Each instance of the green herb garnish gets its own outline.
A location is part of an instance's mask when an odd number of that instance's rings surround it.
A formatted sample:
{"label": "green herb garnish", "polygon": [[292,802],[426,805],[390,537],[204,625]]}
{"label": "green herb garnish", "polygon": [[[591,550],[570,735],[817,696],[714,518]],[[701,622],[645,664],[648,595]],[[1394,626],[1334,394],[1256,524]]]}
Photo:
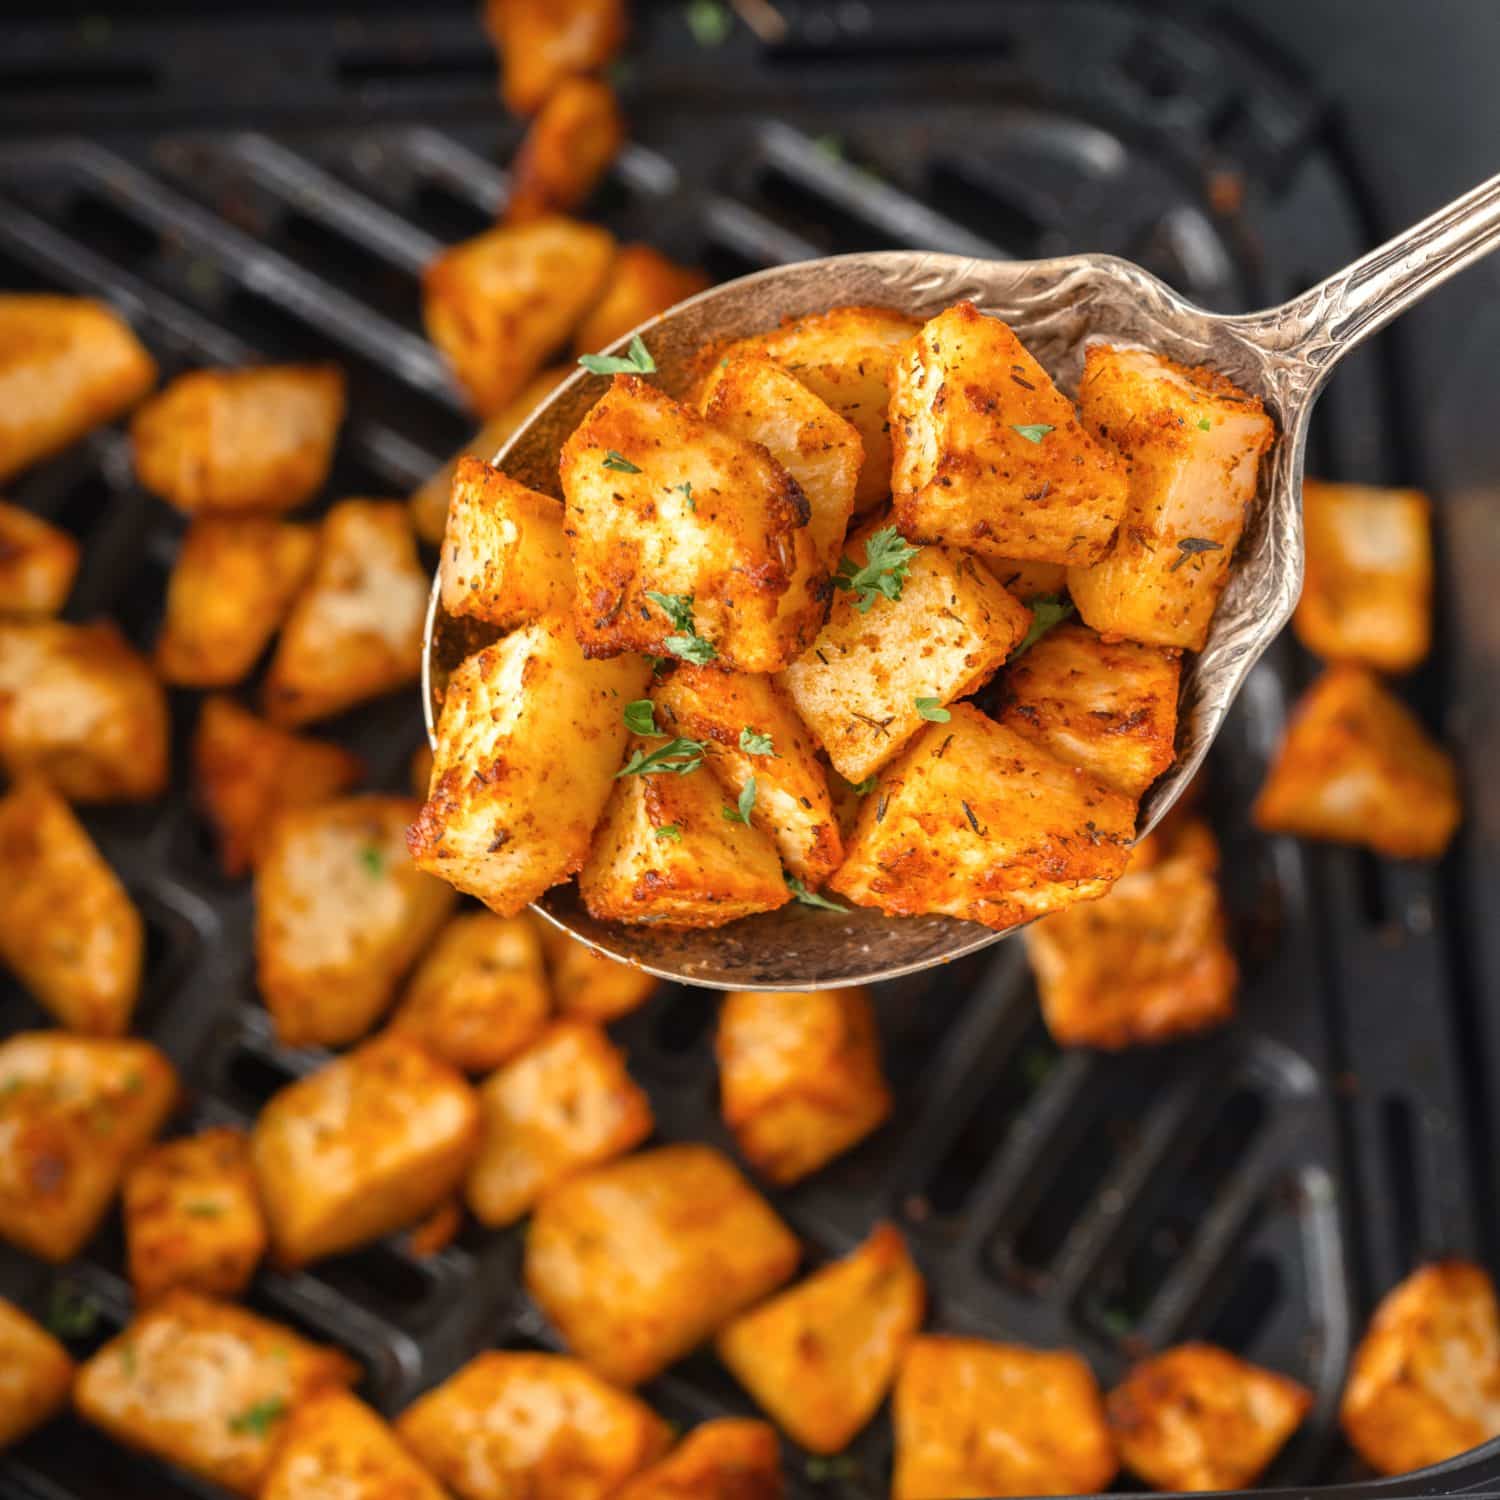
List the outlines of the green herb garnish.
{"label": "green herb garnish", "polygon": [[717,0],[690,0],[684,10],[686,23],[696,43],[701,47],[709,48],[721,46],[727,39],[732,29],[732,20],[725,6]]}
{"label": "green herb garnish", "polygon": [[1223,550],[1222,543],[1207,538],[1185,537],[1176,542],[1180,555],[1166,571],[1175,572],[1191,557],[1198,554],[1214,551]]}
{"label": "green herb garnish", "polygon": [[662,641],[666,650],[681,659],[697,665],[704,665],[717,658],[717,650],[713,643],[702,637],[695,634],[675,634]]}
{"label": "green herb garnish", "polygon": [[696,504],[692,491],[691,481],[685,481],[680,484],[669,487],[675,492],[683,494],[687,509],[691,513],[696,513]]}
{"label": "green herb garnish", "polygon": [[56,1284],[51,1293],[45,1318],[46,1327],[57,1337],[64,1340],[84,1339],[92,1333],[98,1321],[100,1309],[93,1299],[71,1282],[63,1281]]}
{"label": "green herb garnish", "polygon": [[638,333],[632,338],[626,356],[586,354],[579,357],[578,364],[591,373],[603,376],[618,374],[652,374],[658,369],[653,358]]}
{"label": "green herb garnish", "polygon": [[775,756],[775,751],[772,736],[761,732],[748,725],[742,729],[739,738],[739,748],[747,754],[755,756]]}
{"label": "green herb garnish", "polygon": [[1208,418],[1204,417],[1199,420],[1197,424],[1199,430],[1206,432],[1211,431],[1212,424]]}
{"label": "green herb garnish", "polygon": [[841,913],[846,913],[848,909],[814,892],[809,891],[798,878],[786,873],[784,877],[786,885],[797,901],[810,906]]}
{"label": "green herb garnish", "polygon": [[642,470],[613,449],[607,449],[603,464],[604,469],[630,474],[640,474]]}
{"label": "green herb garnish", "polygon": [[702,665],[717,658],[717,651],[713,643],[696,633],[693,616],[694,596],[667,594],[647,590],[644,595],[663,609],[677,633],[666,638],[662,644],[667,652],[691,663]]}
{"label": "green herb garnish", "polygon": [[747,781],[739,796],[736,808],[723,807],[722,814],[726,820],[741,823],[749,827],[757,795],[757,784],[753,775]]}
{"label": "green herb garnish", "polygon": [[672,774],[686,775],[696,770],[702,763],[706,746],[705,742],[679,737],[648,753],[636,749],[625,766],[616,773],[616,779],[631,775]]}
{"label": "green herb garnish", "polygon": [[691,594],[685,595],[668,594],[647,590],[644,596],[662,608],[668,617],[670,622],[677,630],[691,632],[693,628],[693,616],[694,598]]}
{"label": "green herb garnish", "polygon": [[1035,445],[1040,445],[1047,434],[1056,429],[1054,424],[1036,423],[1038,424],[1011,424],[1011,429],[1024,439]]}
{"label": "green herb garnish", "polygon": [[385,872],[385,861],[383,852],[377,847],[368,844],[359,851],[359,860],[367,872],[374,878],[381,878]]}
{"label": "green herb garnish", "polygon": [[662,732],[657,729],[654,717],[654,706],[650,699],[633,700],[623,710],[623,719],[626,726],[632,733],[643,736],[658,736]]}
{"label": "green herb garnish", "polygon": [[1028,650],[1045,634],[1072,614],[1074,610],[1073,602],[1053,593],[1053,595],[1038,595],[1029,601],[1029,607],[1032,611],[1032,620],[1027,632],[1021,641],[1011,652],[1007,660],[1012,662]]}
{"label": "green herb garnish", "polygon": [[849,784],[852,791],[860,797],[866,796],[877,787],[879,777],[877,772],[859,782]]}
{"label": "green herb garnish", "polygon": [[921,549],[907,541],[894,525],[873,532],[866,543],[866,563],[858,568],[849,557],[842,557],[833,580],[835,587],[856,593],[855,606],[862,613],[868,613],[879,597],[894,601],[900,598],[911,560]]}
{"label": "green herb garnish", "polygon": [[951,712],[943,706],[939,697],[915,697],[914,704],[921,718],[932,723],[948,723],[951,718]]}
{"label": "green herb garnish", "polygon": [[256,1402],[229,1420],[228,1426],[231,1433],[259,1437],[267,1436],[272,1425],[285,1415],[287,1408],[285,1400],[280,1397],[270,1397]]}
{"label": "green herb garnish", "polygon": [[681,842],[682,832],[678,824],[668,824],[655,828],[655,837],[659,840],[676,843]]}

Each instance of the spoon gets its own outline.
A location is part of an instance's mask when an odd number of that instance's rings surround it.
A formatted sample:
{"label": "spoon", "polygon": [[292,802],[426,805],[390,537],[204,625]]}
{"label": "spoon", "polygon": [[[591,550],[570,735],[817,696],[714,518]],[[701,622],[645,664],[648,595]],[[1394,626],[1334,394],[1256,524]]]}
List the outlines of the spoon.
{"label": "spoon", "polygon": [[[1262,400],[1277,424],[1277,439],[1262,464],[1257,495],[1203,651],[1183,663],[1176,761],[1141,799],[1139,834],[1157,825],[1198,771],[1250,669],[1291,617],[1303,583],[1303,541],[1300,501],[1308,420],[1318,394],[1339,359],[1441,283],[1500,244],[1500,176],[1495,176],[1286,305],[1243,315],[1216,315],[1190,304],[1150,273],[1115,256],[1084,255],[1031,262],[998,262],[938,253],[899,251],[846,255],[764,270],[701,293],[641,327],[668,393],[684,395],[691,357],[701,346],[766,330],[785,320],[853,303],[890,306],[924,319],[965,298],[1009,325],[1064,389],[1077,389],[1086,341],[1134,344],[1190,365],[1207,365]],[[547,919],[603,953],[668,979],[716,988],[808,990],[882,981],[963,957],[1008,935],[949,917],[893,918],[856,906],[841,914],[796,903],[713,930],[678,932],[603,922],[589,916],[571,883],[549,891],[535,907]],[[495,456],[493,463],[536,490],[557,496],[560,445],[606,388],[598,378],[581,371],[562,384]],[[445,616],[435,582],[428,615],[422,684],[431,739],[449,671],[498,632]],[[630,334],[610,347],[623,352]]]}

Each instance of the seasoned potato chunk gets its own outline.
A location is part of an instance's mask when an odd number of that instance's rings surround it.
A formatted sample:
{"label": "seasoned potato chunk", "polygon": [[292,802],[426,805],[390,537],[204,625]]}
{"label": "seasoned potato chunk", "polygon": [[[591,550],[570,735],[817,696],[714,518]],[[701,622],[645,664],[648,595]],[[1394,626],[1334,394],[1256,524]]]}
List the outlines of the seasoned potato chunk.
{"label": "seasoned potato chunk", "polygon": [[635,966],[611,960],[541,917],[533,917],[547,960],[555,1005],[563,1016],[606,1023],[637,1009],[655,992],[660,980]]}
{"label": "seasoned potato chunk", "polygon": [[1050,1352],[974,1339],[929,1336],[916,1339],[907,1353],[896,1384],[893,1405],[896,1448],[892,1500],[952,1500],[961,1496],[1090,1495],[1107,1489],[1118,1466],[1096,1382],[1087,1364],[1074,1352]]}
{"label": "seasoned potato chunk", "polygon": [[922,1320],[925,1300],[924,1283],[896,1229],[881,1223],[858,1249],[731,1322],[720,1333],[715,1345],[720,1357],[761,1406],[800,1445],[815,1453],[830,1454],[845,1448],[876,1413]]}
{"label": "seasoned potato chunk", "polygon": [[612,236],[604,229],[554,214],[503,226],[448,249],[426,267],[423,285],[424,317],[429,337],[447,357],[473,408],[484,418],[500,413],[564,341],[601,292],[615,248]]}
{"label": "seasoned potato chunk", "polygon": [[299,1402],[287,1417],[257,1500],[446,1500],[446,1490],[415,1460],[379,1415],[345,1390],[328,1389]]}
{"label": "seasoned potato chunk", "polygon": [[896,916],[940,912],[1003,929],[1053,910],[1102,895],[1123,871],[1134,826],[1134,803],[1077,768],[1070,767],[967,704],[956,704],[949,724],[931,724],[882,775],[877,791],[865,798],[847,859],[829,884],[849,898]]}
{"label": "seasoned potato chunk", "polygon": [[603,295],[575,331],[573,345],[575,354],[598,353],[653,317],[709,287],[709,278],[697,269],[679,265],[647,244],[622,245],[613,263]]}
{"label": "seasoned potato chunk", "polygon": [[509,111],[525,116],[534,113],[561,83],[573,75],[600,71],[611,61],[624,43],[627,27],[625,0],[486,0],[486,23],[500,51],[503,64],[502,96]]}
{"label": "seasoned potato chunk", "polygon": [[312,568],[317,548],[316,534],[308,528],[259,517],[202,520],[192,525],[184,538],[168,584],[163,628],[155,647],[155,663],[166,682],[189,687],[225,686],[238,682],[250,672],[283,619]]}
{"label": "seasoned potato chunk", "polygon": [[165,693],[150,667],[110,621],[78,625],[49,620],[0,622],[0,762],[14,780],[34,771],[46,777],[69,800],[79,802],[142,801],[161,795],[167,779],[169,721]]}
{"label": "seasoned potato chunk", "polygon": [[345,500],[332,507],[323,522],[318,555],[309,583],[295,601],[269,667],[264,688],[267,713],[277,725],[294,726],[338,713],[356,704],[414,682],[420,674],[422,644],[430,580],[419,559],[405,508],[400,502]]}
{"label": "seasoned potato chunk", "polygon": [[280,1040],[288,1046],[342,1045],[364,1034],[389,1006],[400,980],[447,916],[455,899],[451,889],[415,869],[405,846],[405,829],[418,809],[414,799],[389,796],[358,796],[318,806],[292,808],[276,820],[256,876],[256,953],[259,985]]}
{"label": "seasoned potato chunk", "polygon": [[547,1193],[536,1207],[525,1251],[525,1284],[573,1350],[609,1378],[629,1386],[647,1380],[707,1339],[737,1313],[773,1291],[792,1275],[800,1254],[797,1240],[724,1155],[707,1145],[680,1143],[661,1147],[579,1174]]}
{"label": "seasoned potato chunk", "polygon": [[1424,660],[1430,647],[1433,574],[1429,500],[1417,490],[1326,483],[1309,479],[1303,484],[1303,513],[1306,553],[1303,592],[1292,622],[1295,633],[1307,648],[1325,660],[1357,662],[1393,674],[1410,670]]}
{"label": "seasoned potato chunk", "polygon": [[1140,350],[1090,346],[1079,395],[1083,420],[1089,430],[1121,451],[1128,463],[1128,498],[1112,548],[1092,566],[1069,567],[1069,589],[1085,622],[1103,635],[1201,650],[1257,485],[1260,460],[1274,439],[1274,426],[1259,402],[1213,371],[1184,366]]}
{"label": "seasoned potato chunk", "polygon": [[56,1263],[71,1259],[89,1239],[110,1204],[125,1169],[152,1140],[177,1098],[176,1078],[170,1063],[152,1044],[134,1040],[84,1038],[57,1032],[17,1033],[0,1042],[0,1236],[32,1254]]}
{"label": "seasoned potato chunk", "polygon": [[818,992],[737,992],[727,995],[720,1010],[716,1045],[724,1117],[747,1161],[772,1182],[782,1186],[810,1174],[874,1130],[889,1115],[891,1100],[881,1067],[879,1041],[868,993],[858,988]]}
{"label": "seasoned potato chunk", "polygon": [[541,947],[532,925],[522,918],[501,918],[485,911],[457,916],[448,924],[417,968],[390,1023],[390,1029],[421,1043],[431,1054],[466,1072],[488,1072],[531,1045],[543,1031],[550,1013],[550,995]]}
{"label": "seasoned potato chunk", "polygon": [[1437,859],[1444,852],[1462,816],[1455,769],[1451,758],[1427,733],[1415,716],[1366,669],[1350,665],[1328,668],[1296,704],[1276,758],[1251,812],[1254,821],[1262,830],[1363,845],[1390,858]]}
{"label": "seasoned potato chunk", "polygon": [[622,710],[642,692],[651,669],[637,657],[592,662],[584,657],[565,616],[546,616],[467,658],[449,680],[438,726],[431,791],[408,840],[417,865],[483,901],[499,915],[510,916],[582,867],[595,823],[603,812],[627,737]]}
{"label": "seasoned potato chunk", "polygon": [[577,579],[575,625],[587,655],[602,657],[633,650],[715,661],[731,671],[776,671],[811,641],[823,617],[813,584],[817,560],[808,527],[809,503],[794,479],[760,446],[724,433],[641,378],[619,375],[563,445],[561,464],[567,530]]}
{"label": "seasoned potato chunk", "polygon": [[724,1418],[705,1422],[694,1428],[668,1457],[636,1476],[619,1491],[616,1500],[782,1500],[785,1490],[781,1469],[781,1450],[775,1431],[765,1423],[744,1419]]}
{"label": "seasoned potato chunk", "polygon": [[174,1291],[139,1315],[80,1368],[74,1401],[81,1415],[124,1445],[156,1455],[239,1495],[257,1497],[287,1416],[306,1399],[326,1389],[348,1386],[359,1372],[338,1350],[312,1343],[281,1325],[239,1307],[185,1291]]}
{"label": "seasoned potato chunk", "polygon": [[572,76],[558,84],[532,122],[511,166],[511,184],[503,215],[506,223],[520,223],[552,212],[567,213],[583,204],[614,160],[625,140],[625,124],[612,88],[601,79]]}
{"label": "seasoned potato chunk", "polygon": [[296,1266],[344,1251],[405,1227],[430,1213],[458,1188],[478,1140],[479,1108],[473,1091],[459,1074],[404,1037],[388,1034],[374,1038],[279,1091],[266,1105],[253,1128],[252,1156],[275,1255],[282,1264]]}
{"label": "seasoned potato chunk", "polygon": [[65,1348],[43,1328],[13,1304],[0,1297],[0,1450],[16,1442],[47,1420],[66,1404],[73,1379],[73,1362]]}
{"label": "seasoned potato chunk", "polygon": [[1138,1363],[1106,1399],[1109,1423],[1123,1464],[1154,1489],[1162,1491],[1206,1491],[1247,1489],[1253,1485],[1312,1407],[1313,1394],[1294,1380],[1240,1359],[1220,1348],[1197,1343],[1178,1346]]}
{"label": "seasoned potato chunk", "polygon": [[80,548],[73,536],[23,508],[0,500],[0,616],[51,616],[57,614],[68,597],[78,565]]}
{"label": "seasoned potato chunk", "polygon": [[1066,592],[1067,568],[1063,564],[986,556],[983,560],[986,567],[1008,591],[1024,603],[1029,603],[1042,596],[1060,596]]}
{"label": "seasoned potato chunk", "polygon": [[105,304],[91,300],[50,295],[0,294],[0,481],[63,448],[95,427],[122,414],[153,386],[157,373],[155,364],[128,326]]}
{"label": "seasoned potato chunk", "polygon": [[469,1173],[466,1197],[475,1216],[490,1227],[511,1223],[529,1211],[542,1192],[579,1171],[619,1156],[644,1140],[654,1126],[650,1103],[626,1071],[624,1057],[596,1024],[568,1019],[555,1024],[533,1047],[490,1077],[480,1089],[483,1125],[480,1146]]}
{"label": "seasoned potato chunk", "polygon": [[326,481],[344,412],[345,384],[342,372],[330,364],[193,371],[176,379],[140,408],[130,424],[136,474],[142,485],[184,512],[285,512],[307,502]]}
{"label": "seasoned potato chunk", "polygon": [[40,778],[27,778],[0,798],[0,958],[60,1023],[72,1031],[111,1037],[126,1032],[140,987],[144,942],[144,924],[129,895],[65,801]]}

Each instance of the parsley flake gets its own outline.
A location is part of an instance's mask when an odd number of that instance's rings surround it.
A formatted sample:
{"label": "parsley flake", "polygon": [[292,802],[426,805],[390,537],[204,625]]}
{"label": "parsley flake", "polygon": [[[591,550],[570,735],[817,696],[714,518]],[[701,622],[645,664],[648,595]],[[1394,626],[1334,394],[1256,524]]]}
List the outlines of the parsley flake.
{"label": "parsley flake", "polygon": [[662,643],[665,650],[679,658],[701,666],[717,658],[717,651],[713,643],[696,633],[693,617],[693,596],[667,594],[647,590],[644,595],[663,609],[677,633],[667,637]]}
{"label": "parsley flake", "polygon": [[788,873],[784,873],[785,883],[797,901],[813,907],[846,914],[848,909],[814,892],[809,891],[802,881]]}
{"label": "parsley flake", "polygon": [[1204,417],[1199,420],[1197,424],[1199,430],[1206,432],[1211,431],[1212,425],[1208,418]]}
{"label": "parsley flake", "polygon": [[739,748],[747,754],[754,756],[774,756],[775,752],[772,736],[745,725],[739,736]]}
{"label": "parsley flake", "polygon": [[644,596],[663,609],[675,629],[688,632],[693,630],[693,616],[694,598],[692,594],[682,595],[668,594],[647,590]]}
{"label": "parsley flake", "polygon": [[648,753],[636,748],[625,766],[616,773],[615,780],[631,775],[674,774],[685,775],[697,770],[703,760],[707,742],[679,737]]}
{"label": "parsley flake", "polygon": [[866,796],[876,788],[879,779],[878,773],[872,775],[857,783],[850,783],[851,790],[860,797]]}
{"label": "parsley flake", "polygon": [[1207,538],[1185,537],[1178,541],[1179,556],[1166,571],[1175,572],[1192,556],[1207,552],[1223,550],[1222,543]]}
{"label": "parsley flake", "polygon": [[725,807],[721,810],[726,821],[737,822],[749,826],[757,795],[757,784],[753,775],[747,781],[745,786],[741,792],[735,809]]}
{"label": "parsley flake", "polygon": [[46,1327],[57,1337],[64,1340],[86,1339],[93,1331],[99,1318],[100,1309],[93,1299],[71,1282],[63,1281],[56,1284],[51,1293],[45,1318]]}
{"label": "parsley flake", "polygon": [[951,718],[951,712],[941,704],[941,699],[937,697],[915,697],[914,704],[921,718],[929,722],[938,723],[948,723]]}
{"label": "parsley flake", "polygon": [[664,648],[672,654],[693,664],[704,665],[717,658],[717,650],[713,643],[702,637],[695,634],[674,634],[663,641]]}
{"label": "parsley flake", "polygon": [[607,470],[611,470],[628,474],[638,474],[643,471],[615,450],[609,448],[603,461],[603,467]]}
{"label": "parsley flake", "polygon": [[285,1415],[287,1408],[285,1400],[277,1395],[256,1402],[230,1419],[228,1424],[231,1434],[265,1437],[269,1433],[271,1426]]}
{"label": "parsley flake", "polygon": [[687,510],[691,513],[696,513],[696,502],[693,496],[691,481],[685,481],[680,484],[669,487],[675,492],[681,493],[684,497]]}
{"label": "parsley flake", "polygon": [[606,376],[617,374],[650,374],[656,372],[658,366],[638,333],[632,338],[626,356],[586,354],[579,357],[578,364],[592,374]]}
{"label": "parsley flake", "polygon": [[661,733],[657,728],[654,717],[654,706],[650,699],[638,699],[628,704],[623,711],[623,719],[626,726],[632,733],[644,736],[657,736]]}
{"label": "parsley flake", "polygon": [[1047,434],[1056,429],[1054,424],[1036,423],[1038,424],[1010,424],[1012,430],[1025,440],[1035,445],[1040,445]]}
{"label": "parsley flake", "polygon": [[1029,606],[1032,611],[1032,621],[1025,636],[1009,655],[1007,661],[1013,661],[1028,650],[1045,634],[1072,614],[1074,610],[1073,602],[1057,594],[1036,596],[1029,601]]}
{"label": "parsley flake", "polygon": [[381,878],[385,872],[385,861],[383,853],[379,848],[373,845],[366,845],[359,851],[359,859],[366,871],[374,878]]}
{"label": "parsley flake", "polygon": [[848,556],[841,558],[833,582],[835,587],[856,593],[855,607],[862,613],[868,613],[879,597],[894,601],[900,599],[911,560],[921,549],[907,541],[893,525],[873,532],[866,543],[866,563],[858,568]]}
{"label": "parsley flake", "polygon": [[725,6],[717,0],[690,0],[684,11],[686,23],[697,45],[704,48],[720,47],[727,39],[732,29],[732,20]]}
{"label": "parsley flake", "polygon": [[658,840],[676,843],[682,842],[682,832],[678,824],[668,824],[655,828],[655,836]]}

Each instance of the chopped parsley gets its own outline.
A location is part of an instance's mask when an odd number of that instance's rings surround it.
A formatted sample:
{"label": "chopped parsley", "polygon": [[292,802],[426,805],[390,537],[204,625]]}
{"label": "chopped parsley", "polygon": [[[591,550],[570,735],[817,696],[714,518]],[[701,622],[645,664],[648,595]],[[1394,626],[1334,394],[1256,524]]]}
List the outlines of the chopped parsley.
{"label": "chopped parsley", "polygon": [[616,773],[615,780],[631,775],[674,774],[685,775],[697,770],[702,763],[706,746],[705,742],[679,737],[648,753],[636,749],[625,766]]}
{"label": "chopped parsley", "polygon": [[720,46],[727,40],[732,29],[732,20],[726,7],[717,0],[690,0],[684,9],[685,20],[694,40],[700,47],[711,48]]}
{"label": "chopped parsley", "polygon": [[775,752],[772,736],[747,725],[742,729],[739,738],[739,748],[747,754],[754,756],[774,756]]}
{"label": "chopped parsley", "polygon": [[1197,424],[1199,430],[1206,432],[1211,431],[1212,425],[1210,421],[1207,417],[1202,417]]}
{"label": "chopped parsley", "polygon": [[650,699],[639,699],[627,704],[623,712],[623,719],[626,726],[632,733],[644,736],[658,736],[662,732],[657,729],[654,717],[654,706]]}
{"label": "chopped parsley", "polygon": [[937,697],[915,697],[914,704],[921,718],[929,722],[938,723],[948,723],[951,718],[951,712],[941,704],[941,699]]}
{"label": "chopped parsley", "polygon": [[1040,445],[1047,434],[1056,429],[1054,424],[1036,423],[1038,424],[1010,424],[1012,430],[1025,440],[1035,445]]}
{"label": "chopped parsley", "polygon": [[813,907],[846,914],[848,909],[814,892],[809,891],[802,881],[788,873],[784,873],[785,884],[798,902]]}
{"label": "chopped parsley", "polygon": [[714,660],[717,656],[717,651],[712,642],[694,633],[681,633],[667,637],[663,642],[665,649],[670,653],[693,664],[704,665]]}
{"label": "chopped parsley", "polygon": [[858,782],[849,784],[852,791],[860,797],[866,796],[875,789],[879,779],[878,772]]}
{"label": "chopped parsley", "polygon": [[667,594],[647,590],[644,595],[663,609],[677,633],[667,637],[662,644],[667,652],[691,663],[702,665],[715,659],[718,653],[713,643],[696,633],[693,616],[694,596]]}
{"label": "chopped parsley", "polygon": [[736,822],[749,826],[757,795],[757,784],[753,775],[747,781],[739,796],[736,808],[723,807],[722,811],[724,818],[729,821]]}
{"label": "chopped parsley", "polygon": [[855,606],[862,613],[868,613],[879,597],[894,601],[900,599],[911,560],[921,549],[907,541],[893,525],[873,532],[866,543],[866,563],[858,568],[849,557],[842,557],[832,582],[836,587],[856,594]]}
{"label": "chopped parsley", "polygon": [[1175,573],[1191,556],[1213,551],[1223,550],[1222,543],[1207,538],[1185,537],[1176,542],[1180,555],[1166,571]]}
{"label": "chopped parsley", "polygon": [[184,1211],[191,1217],[208,1219],[221,1217],[224,1211],[223,1204],[207,1200],[196,1200],[184,1204]]}
{"label": "chopped parsley", "polygon": [[1036,596],[1028,602],[1032,613],[1032,621],[1025,636],[1009,655],[1007,661],[1013,661],[1028,650],[1045,634],[1072,614],[1074,610],[1073,602],[1057,594]]}
{"label": "chopped parsley", "polygon": [[680,484],[669,487],[674,491],[682,494],[687,508],[690,513],[696,513],[696,502],[693,496],[691,481],[685,481]]}
{"label": "chopped parsley", "polygon": [[655,828],[655,836],[658,840],[676,843],[681,842],[682,832],[678,824],[668,824]]}
{"label": "chopped parsley", "polygon": [[655,373],[657,369],[654,359],[638,333],[632,338],[626,356],[586,354],[579,357],[578,364],[594,375],[635,374],[641,375]]}
{"label": "chopped parsley", "polygon": [[93,1331],[98,1321],[100,1309],[93,1299],[71,1282],[61,1281],[55,1285],[51,1293],[45,1318],[46,1327],[57,1337],[64,1340],[86,1339]]}
{"label": "chopped parsley", "polygon": [[377,847],[372,845],[366,845],[360,850],[359,855],[360,862],[368,873],[375,878],[381,878],[385,872],[385,861],[383,852]]}
{"label": "chopped parsley", "polygon": [[602,465],[606,469],[628,474],[638,474],[643,471],[615,450],[608,449]]}
{"label": "chopped parsley", "polygon": [[693,616],[694,598],[691,594],[685,595],[668,594],[647,590],[644,595],[663,609],[672,625],[679,631],[691,631],[693,627]]}
{"label": "chopped parsley", "polygon": [[256,1402],[230,1419],[228,1424],[231,1434],[265,1437],[269,1433],[271,1426],[286,1414],[287,1405],[284,1399],[278,1396],[272,1396]]}

